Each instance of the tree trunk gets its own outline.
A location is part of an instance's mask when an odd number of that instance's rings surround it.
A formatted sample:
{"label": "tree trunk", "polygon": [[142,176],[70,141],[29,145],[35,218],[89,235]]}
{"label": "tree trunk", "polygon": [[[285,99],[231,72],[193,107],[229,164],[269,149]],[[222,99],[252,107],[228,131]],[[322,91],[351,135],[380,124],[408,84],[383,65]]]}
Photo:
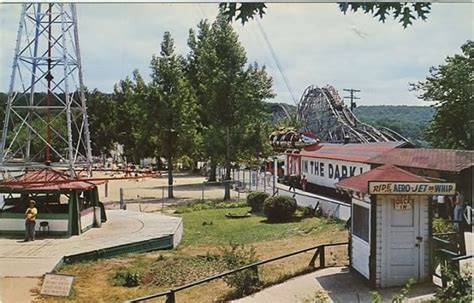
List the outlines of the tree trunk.
{"label": "tree trunk", "polygon": [[215,182],[216,180],[216,175],[217,165],[211,158],[210,165],[210,173],[209,177],[208,182]]}
{"label": "tree trunk", "polygon": [[230,194],[230,181],[229,183],[230,177],[230,145],[229,147],[230,141],[230,134],[229,125],[226,130],[226,142],[227,148],[226,153],[226,157],[225,170],[226,168],[225,177],[225,190],[224,201],[228,201],[231,199]]}
{"label": "tree trunk", "polygon": [[168,165],[168,198],[174,198],[173,191],[173,167],[172,158],[170,155],[167,159]]}

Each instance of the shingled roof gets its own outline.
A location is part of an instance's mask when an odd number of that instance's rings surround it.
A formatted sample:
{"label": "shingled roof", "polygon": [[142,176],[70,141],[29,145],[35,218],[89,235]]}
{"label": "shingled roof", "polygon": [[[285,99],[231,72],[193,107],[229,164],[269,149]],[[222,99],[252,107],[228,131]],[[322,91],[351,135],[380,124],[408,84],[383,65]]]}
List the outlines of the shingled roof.
{"label": "shingled roof", "polygon": [[49,168],[44,168],[44,169],[29,171],[22,175],[15,178],[4,180],[0,183],[0,188],[2,188],[32,190],[43,190],[47,191],[75,189],[84,190],[90,189],[96,186],[95,182],[73,179],[72,180],[68,174]]}
{"label": "shingled roof", "polygon": [[383,165],[362,174],[352,177],[344,179],[337,183],[336,186],[343,189],[357,191],[355,192],[366,193],[368,192],[368,183],[371,181],[403,182],[429,182],[431,181],[422,177],[411,173],[395,166],[391,165]]}
{"label": "shingled roof", "polygon": [[367,161],[367,163],[378,164],[390,164],[405,167],[409,167],[452,172],[459,172],[474,165],[474,151],[462,150],[434,149],[423,149],[406,148],[402,149],[393,149],[373,157]]}
{"label": "shingled roof", "polygon": [[406,142],[379,142],[375,143],[369,143],[361,144],[357,143],[351,144],[339,144],[321,143],[317,145],[303,149],[300,153],[303,156],[309,157],[331,159],[358,162],[364,162],[376,156],[402,146]]}

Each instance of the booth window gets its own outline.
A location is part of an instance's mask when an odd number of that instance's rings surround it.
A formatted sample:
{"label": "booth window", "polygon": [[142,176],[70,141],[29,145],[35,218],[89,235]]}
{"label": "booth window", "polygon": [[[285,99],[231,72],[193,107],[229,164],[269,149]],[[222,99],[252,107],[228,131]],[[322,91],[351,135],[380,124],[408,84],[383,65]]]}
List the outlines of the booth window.
{"label": "booth window", "polygon": [[353,212],[352,218],[353,222],[353,234],[359,238],[367,242],[369,242],[369,209],[358,205],[357,204],[353,204],[352,206]]}

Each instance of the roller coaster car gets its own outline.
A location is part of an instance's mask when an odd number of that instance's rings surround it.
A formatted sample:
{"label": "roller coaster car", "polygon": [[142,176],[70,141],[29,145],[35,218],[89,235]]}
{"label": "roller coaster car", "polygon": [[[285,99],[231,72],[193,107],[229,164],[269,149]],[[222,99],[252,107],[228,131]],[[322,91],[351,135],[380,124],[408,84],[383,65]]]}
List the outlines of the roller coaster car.
{"label": "roller coaster car", "polygon": [[289,128],[291,127],[285,128],[282,127],[277,130],[271,133],[269,137],[270,144],[276,149],[297,148],[303,148],[307,146],[313,145],[318,143],[319,141],[314,135],[310,134],[304,134],[299,132],[294,128]]}

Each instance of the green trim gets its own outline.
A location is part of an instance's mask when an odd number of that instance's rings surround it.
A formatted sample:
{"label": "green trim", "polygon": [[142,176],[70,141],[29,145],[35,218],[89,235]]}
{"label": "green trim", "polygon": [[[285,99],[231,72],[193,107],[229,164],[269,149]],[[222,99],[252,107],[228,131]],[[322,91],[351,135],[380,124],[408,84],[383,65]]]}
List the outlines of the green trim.
{"label": "green trim", "polygon": [[58,272],[63,265],[65,264],[64,259],[64,258],[63,256],[51,271],[52,272]]}
{"label": "green trim", "polygon": [[70,235],[79,235],[81,230],[80,225],[80,217],[77,191],[75,190],[71,192],[69,200],[69,222],[68,229],[70,233]]}
{"label": "green trim", "polygon": [[147,240],[110,247],[72,255],[66,256],[65,255],[63,259],[65,264],[69,264],[77,262],[87,261],[91,261],[96,260],[102,258],[108,258],[113,257],[119,255],[130,253],[136,253],[147,252],[156,250],[173,249],[173,235],[168,235],[163,237]]}
{"label": "green trim", "polygon": [[90,225],[82,229],[81,232],[83,233],[87,231],[93,227],[93,224]]}

